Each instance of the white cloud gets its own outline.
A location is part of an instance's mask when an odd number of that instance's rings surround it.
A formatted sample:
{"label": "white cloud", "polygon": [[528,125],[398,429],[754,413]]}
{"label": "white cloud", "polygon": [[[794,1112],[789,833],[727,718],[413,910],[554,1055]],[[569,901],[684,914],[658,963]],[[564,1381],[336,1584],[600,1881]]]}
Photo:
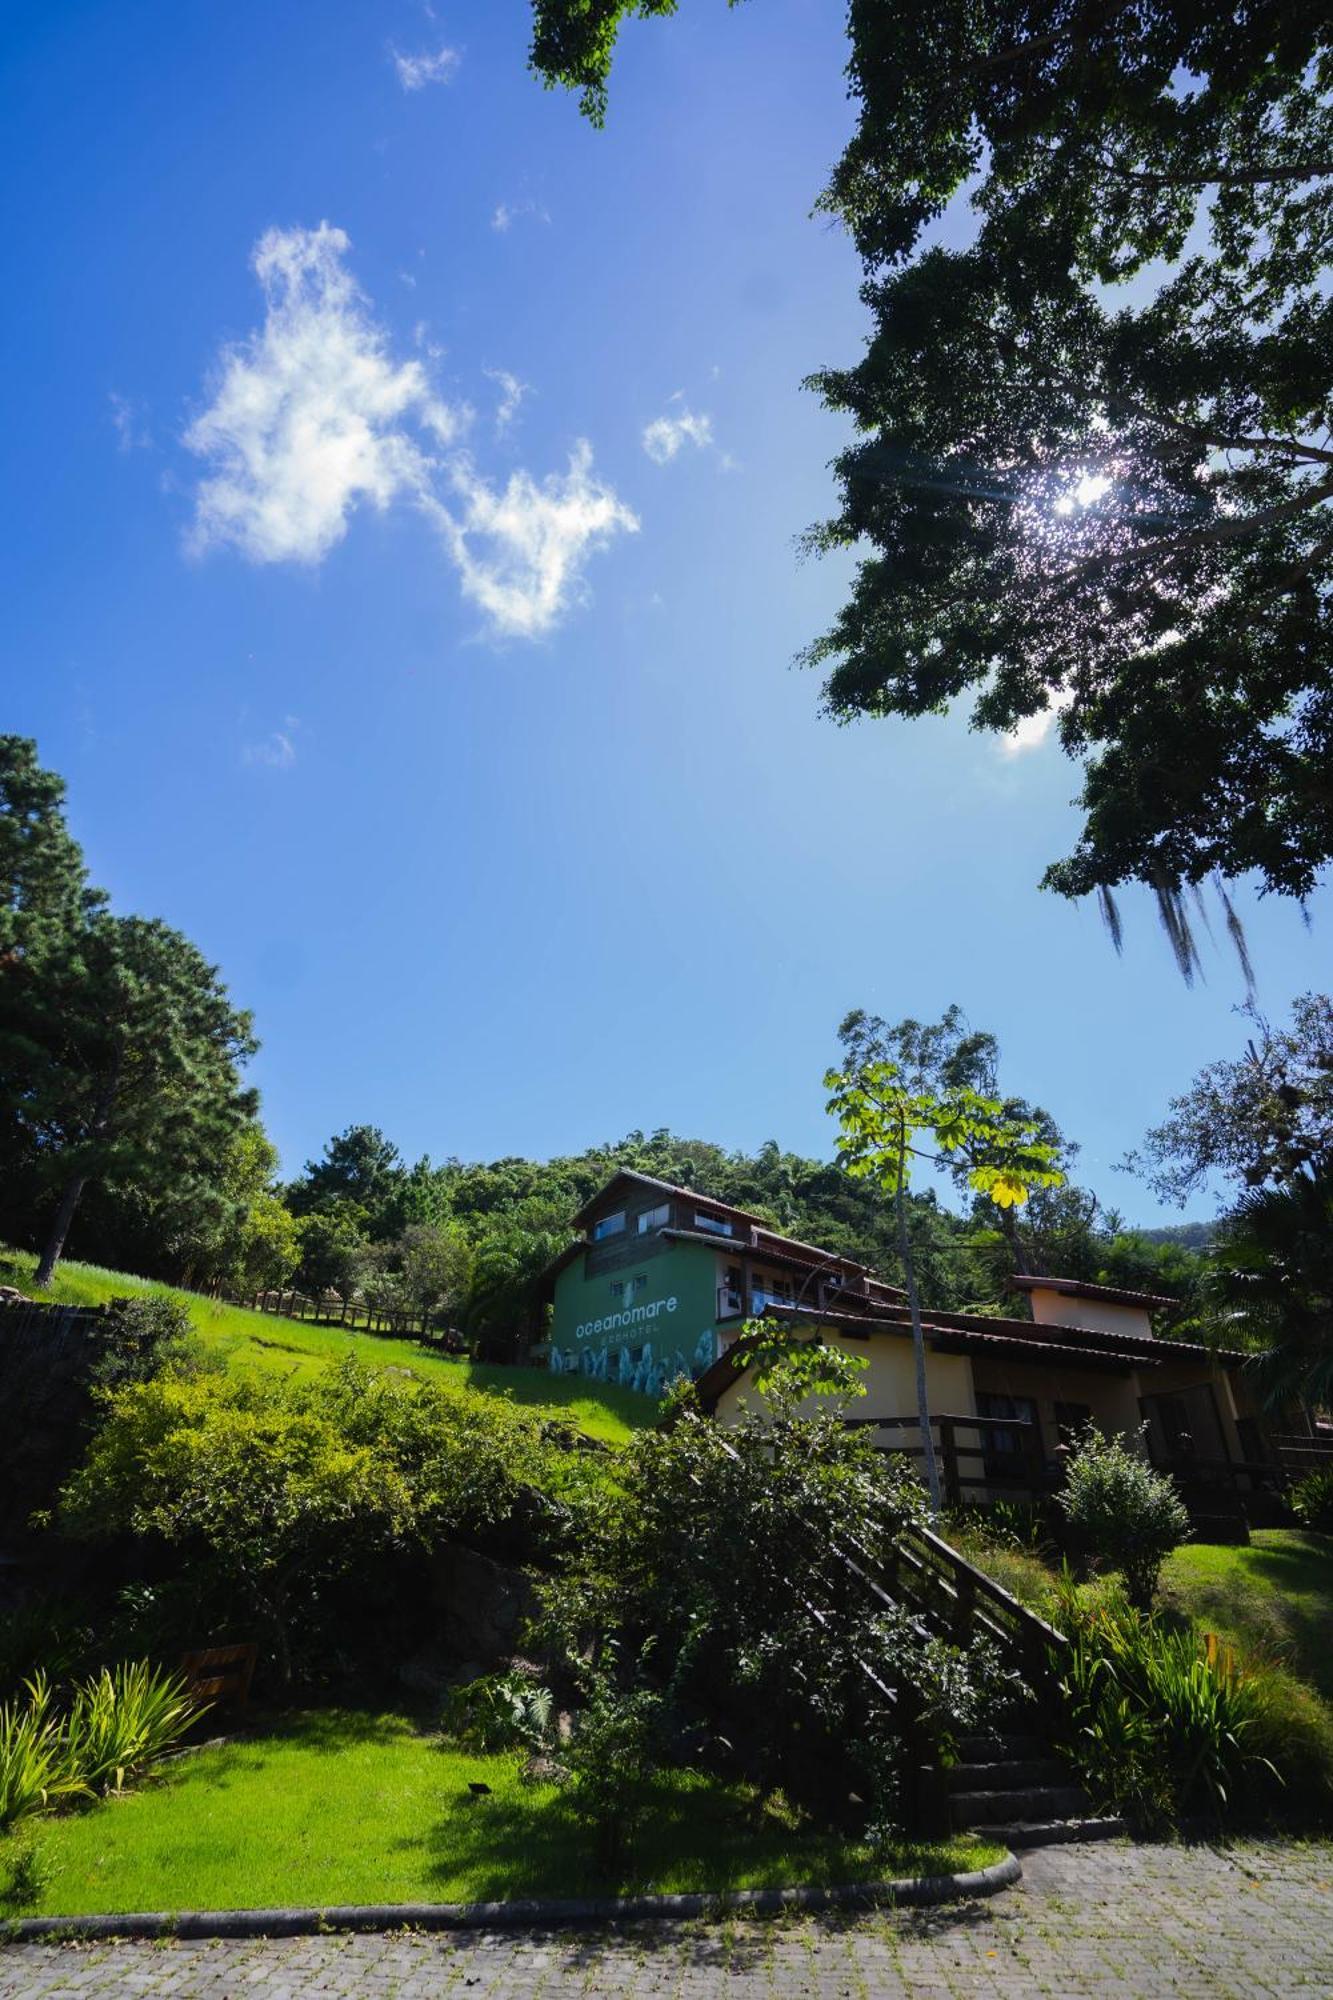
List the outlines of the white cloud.
{"label": "white cloud", "polygon": [[507,232],[515,221],[525,217],[531,217],[539,222],[549,224],[550,218],[548,211],[539,203],[531,199],[524,199],[514,203],[498,202],[492,214],[491,229],[502,233]]}
{"label": "white cloud", "polygon": [[109,393],[111,421],[116,432],[120,451],[127,453],[137,449],[148,449],[153,441],[146,425],[142,420],[141,405],[115,391]]}
{"label": "white cloud", "polygon": [[288,769],[296,762],[296,752],[291,733],[297,725],[294,718],[288,718],[285,730],[275,731],[262,741],[245,746],[242,752],[242,762],[249,766]]}
{"label": "white cloud", "polygon": [[1073,695],[1063,690],[1057,690],[1045,708],[1032,715],[1022,718],[1012,730],[1001,735],[998,740],[999,753],[1007,762],[1041,747],[1055,726],[1061,711],[1069,705]]}
{"label": "white cloud", "polygon": [[389,54],[402,88],[411,93],[433,84],[451,81],[461,61],[461,51],[443,45],[436,53],[423,52],[414,55],[404,54],[391,44]]}
{"label": "white cloud", "polygon": [[199,488],[193,544],[198,549],[229,542],[255,561],[318,561],[344,536],[351,510],[364,499],[382,511],[398,496],[419,493],[429,480],[429,460],[401,423],[410,416],[441,440],[457,431],[457,417],[435,398],[420,362],[395,363],[342,261],[349,244],[345,233],[324,223],[315,230],[271,230],[261,238],[252,261],[268,302],[264,329],[225,353],[214,400],[185,433],[186,445],[216,468]]}
{"label": "white cloud", "polygon": [[495,415],[495,427],[497,434],[505,431],[516,416],[524,398],[530,391],[530,385],[523,382],[509,371],[501,369],[485,369],[485,373],[497,386],[499,393]]}
{"label": "white cloud", "polygon": [[644,428],[641,438],[643,450],[656,464],[665,465],[676,457],[687,442],[699,449],[708,449],[714,444],[711,419],[707,414],[696,414],[682,404],[679,411],[658,417]]}
{"label": "white cloud", "polygon": [[[464,595],[482,608],[500,635],[535,637],[546,632],[581,594],[585,559],[619,533],[637,530],[637,519],[593,472],[590,446],[580,440],[567,473],[538,480],[527,470],[514,471],[497,491],[457,443],[471,412],[442,403],[421,360],[397,361],[344,264],[348,239],[342,231],[323,223],[317,230],[268,231],[252,258],[268,308],[262,328],[223,354],[212,404],[190,425],[184,441],[210,468],[198,489],[192,548],[230,545],[255,562],[318,562],[344,537],[353,510],[365,501],[382,511],[401,498],[433,521],[457,567]],[[501,371],[500,421],[511,419],[525,386]],[[255,745],[255,761],[275,762],[283,756],[279,732],[265,757]]]}
{"label": "white cloud", "polygon": [[539,484],[526,470],[514,471],[500,491],[487,482],[464,453],[450,461],[450,483],[462,509],[456,513],[439,504],[433,512],[460,573],[464,594],[484,610],[496,631],[503,636],[535,638],[545,634],[582,590],[582,568],[587,556],[620,532],[637,532],[638,518],[593,474],[591,449],[586,440],[576,442],[567,475],[552,474]]}

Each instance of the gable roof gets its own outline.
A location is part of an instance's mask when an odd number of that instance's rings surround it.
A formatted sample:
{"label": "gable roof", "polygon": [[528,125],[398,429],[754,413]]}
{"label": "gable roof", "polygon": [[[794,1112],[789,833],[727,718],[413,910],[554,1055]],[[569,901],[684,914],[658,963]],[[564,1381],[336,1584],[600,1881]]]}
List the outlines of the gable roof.
{"label": "gable roof", "polygon": [[1067,1296],[1140,1308],[1150,1312],[1157,1309],[1181,1307],[1180,1299],[1059,1277],[1016,1275],[1008,1278],[1009,1289],[1030,1293],[1037,1289],[1049,1290]]}
{"label": "gable roof", "polygon": [[[571,1228],[584,1229],[623,1183],[627,1193],[636,1188],[676,1198],[746,1225],[762,1241],[747,1243],[743,1237],[733,1239],[736,1250],[749,1250],[775,1263],[788,1261],[806,1266],[813,1260],[860,1273],[886,1291],[905,1297],[900,1289],[879,1278],[873,1268],[853,1258],[786,1235],[756,1213],[697,1189],[675,1184],[623,1167],[570,1219]],[[727,1238],[681,1228],[668,1228],[662,1232],[676,1240],[705,1242],[715,1249],[726,1245]],[[561,1259],[547,1269],[554,1275],[561,1266]]]}

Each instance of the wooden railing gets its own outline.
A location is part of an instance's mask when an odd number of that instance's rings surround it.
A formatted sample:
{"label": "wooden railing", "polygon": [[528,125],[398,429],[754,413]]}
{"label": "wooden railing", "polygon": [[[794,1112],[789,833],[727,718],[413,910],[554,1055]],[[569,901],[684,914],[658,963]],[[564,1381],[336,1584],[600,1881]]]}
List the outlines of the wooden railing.
{"label": "wooden railing", "polygon": [[[954,1508],[979,1492],[994,1493],[996,1489],[1034,1496],[1048,1489],[1051,1483],[1037,1425],[1019,1418],[991,1418],[958,1414],[935,1414],[929,1418],[946,1504]],[[917,1459],[925,1457],[918,1415],[877,1418],[845,1418],[846,1423],[883,1432],[915,1432],[918,1442],[909,1443],[889,1438],[875,1439],[881,1448]],[[1018,1450],[1000,1448],[1001,1435],[1018,1440]]]}
{"label": "wooden railing", "polygon": [[966,1559],[936,1533],[923,1525],[904,1529],[883,1569],[889,1592],[920,1615],[932,1629],[960,1644],[979,1637],[990,1640],[1030,1687],[1045,1687],[1068,1644],[1061,1633]]}
{"label": "wooden railing", "polygon": [[449,1344],[452,1335],[434,1325],[434,1314],[375,1308],[363,1302],[350,1302],[331,1296],[314,1297],[292,1289],[275,1289],[251,1294],[224,1293],[230,1302],[257,1311],[304,1322]]}

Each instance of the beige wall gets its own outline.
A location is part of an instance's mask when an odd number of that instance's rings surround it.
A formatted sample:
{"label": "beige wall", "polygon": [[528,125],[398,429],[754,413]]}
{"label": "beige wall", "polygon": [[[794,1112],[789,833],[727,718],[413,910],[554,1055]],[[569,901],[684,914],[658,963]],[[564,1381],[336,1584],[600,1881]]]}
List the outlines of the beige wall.
{"label": "beige wall", "polygon": [[1105,1370],[1083,1369],[1048,1359],[1040,1365],[986,1356],[972,1361],[975,1392],[1029,1398],[1035,1400],[1043,1450],[1049,1459],[1059,1442],[1055,1404],[1086,1404],[1099,1428],[1108,1435],[1132,1435],[1141,1420],[1138,1405],[1139,1385],[1135,1374],[1118,1375]]}
{"label": "beige wall", "polygon": [[[910,1331],[875,1334],[863,1341],[851,1340],[828,1328],[824,1335],[826,1343],[870,1364],[859,1378],[866,1388],[866,1395],[854,1398],[845,1413],[856,1419],[905,1416],[916,1410],[915,1365]],[[970,1362],[968,1356],[935,1353],[927,1348],[927,1383],[930,1408],[934,1413],[964,1415],[975,1414]],[[742,1395],[753,1406],[761,1401],[752,1381],[742,1375],[735,1386],[727,1386],[718,1401],[717,1414],[723,1422],[735,1421]],[[828,1406],[827,1400],[812,1396],[804,1407],[809,1413]]]}
{"label": "beige wall", "polygon": [[1067,1325],[1122,1334],[1138,1338],[1151,1337],[1152,1329],[1149,1314],[1145,1308],[1106,1301],[1082,1298],[1037,1286],[1029,1294],[1033,1319],[1041,1323]]}

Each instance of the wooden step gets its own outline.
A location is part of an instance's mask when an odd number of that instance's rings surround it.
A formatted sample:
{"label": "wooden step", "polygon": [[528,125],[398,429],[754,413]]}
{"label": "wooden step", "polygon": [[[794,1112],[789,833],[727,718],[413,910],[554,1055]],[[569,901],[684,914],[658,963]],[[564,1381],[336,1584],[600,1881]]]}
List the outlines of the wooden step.
{"label": "wooden step", "polygon": [[985,1828],[985,1836],[1015,1850],[1057,1844],[1068,1844],[1106,1840],[1124,1835],[1127,1829],[1124,1820],[1114,1816],[1095,1816],[1086,1818],[988,1824]]}
{"label": "wooden step", "polygon": [[952,1794],[951,1804],[955,1825],[960,1828],[983,1828],[1001,1822],[1047,1822],[1092,1817],[1092,1803],[1081,1786],[1064,1784],[990,1791],[960,1792]]}
{"label": "wooden step", "polygon": [[1067,1767],[1059,1759],[1049,1756],[957,1764],[947,1772],[948,1789],[954,1793],[1002,1792],[1054,1786],[1061,1787],[1070,1783]]}
{"label": "wooden step", "polygon": [[958,1750],[960,1761],[965,1764],[981,1764],[1042,1759],[1049,1754],[1049,1744],[1035,1735],[1005,1732],[969,1736],[959,1739]]}

